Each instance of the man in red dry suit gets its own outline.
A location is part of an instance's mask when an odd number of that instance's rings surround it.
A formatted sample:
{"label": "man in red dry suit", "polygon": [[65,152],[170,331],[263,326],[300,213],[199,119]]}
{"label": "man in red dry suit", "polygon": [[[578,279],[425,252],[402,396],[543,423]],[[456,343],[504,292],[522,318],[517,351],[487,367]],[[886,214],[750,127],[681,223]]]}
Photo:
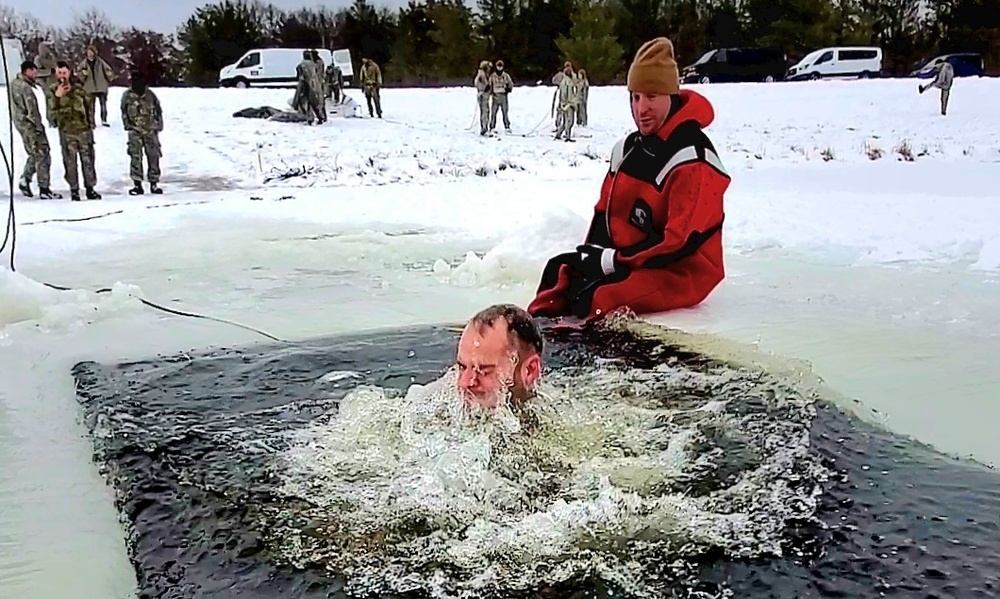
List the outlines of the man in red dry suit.
{"label": "man in red dry suit", "polygon": [[632,114],[638,129],[615,144],[586,241],[574,251],[550,259],[543,272],[537,295],[527,309],[534,316],[575,316],[589,320],[624,307],[640,315],[693,306],[703,301],[724,278],[722,235],[723,197],[731,180],[704,129],[714,120],[714,109],[707,99],[694,91],[681,90],[671,42],[663,37],[646,42],[638,51],[627,75]]}

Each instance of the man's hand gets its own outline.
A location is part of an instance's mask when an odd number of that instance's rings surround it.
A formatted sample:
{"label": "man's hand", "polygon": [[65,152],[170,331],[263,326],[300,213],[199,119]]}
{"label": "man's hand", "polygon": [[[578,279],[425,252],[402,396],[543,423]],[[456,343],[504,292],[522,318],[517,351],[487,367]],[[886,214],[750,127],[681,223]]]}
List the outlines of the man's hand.
{"label": "man's hand", "polygon": [[60,98],[64,97],[70,91],[70,87],[66,82],[61,82],[58,86],[55,92],[55,95]]}
{"label": "man's hand", "polygon": [[605,248],[595,245],[585,244],[577,247],[576,250],[580,254],[582,269],[588,278],[596,276],[611,276],[616,270],[618,261],[616,257],[616,251],[612,248]]}

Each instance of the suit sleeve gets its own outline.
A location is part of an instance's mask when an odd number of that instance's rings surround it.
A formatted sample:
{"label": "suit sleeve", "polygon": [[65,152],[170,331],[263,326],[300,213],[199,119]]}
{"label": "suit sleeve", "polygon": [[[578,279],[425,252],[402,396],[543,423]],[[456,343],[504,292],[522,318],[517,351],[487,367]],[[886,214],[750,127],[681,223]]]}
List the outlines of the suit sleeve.
{"label": "suit sleeve", "polygon": [[663,231],[653,231],[647,240],[637,245],[619,249],[617,258],[631,269],[664,268],[679,260],[695,253],[704,243],[721,229],[723,217],[723,195],[730,182],[729,177],[706,161],[699,160],[679,166],[670,174],[663,191],[666,197],[667,213],[666,224]]}

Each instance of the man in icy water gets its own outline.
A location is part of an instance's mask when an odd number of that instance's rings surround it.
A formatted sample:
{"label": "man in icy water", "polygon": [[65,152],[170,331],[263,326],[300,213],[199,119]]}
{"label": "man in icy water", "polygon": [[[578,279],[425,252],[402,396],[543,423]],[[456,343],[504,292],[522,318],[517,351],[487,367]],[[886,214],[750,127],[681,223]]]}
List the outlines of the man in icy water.
{"label": "man in icy water", "polygon": [[510,406],[515,409],[534,394],[535,386],[540,377],[542,366],[543,337],[536,323],[526,310],[511,304],[497,304],[484,309],[471,318],[465,326],[457,347],[458,388],[466,402],[490,409],[495,408],[506,395]]}

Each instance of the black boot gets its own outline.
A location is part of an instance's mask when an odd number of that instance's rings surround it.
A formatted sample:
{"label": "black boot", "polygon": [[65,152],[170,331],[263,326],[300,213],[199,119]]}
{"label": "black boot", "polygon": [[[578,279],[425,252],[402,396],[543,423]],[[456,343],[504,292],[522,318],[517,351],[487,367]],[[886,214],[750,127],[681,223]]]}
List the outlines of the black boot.
{"label": "black boot", "polygon": [[157,183],[151,183],[150,186],[150,192],[153,194],[157,195],[161,195],[163,194],[163,190],[159,187]]}
{"label": "black boot", "polygon": [[129,195],[135,196],[144,194],[144,191],[141,182],[135,181],[133,187],[128,191]]}
{"label": "black boot", "polygon": [[53,192],[48,188],[39,188],[39,199],[60,199],[63,197],[61,194]]}
{"label": "black boot", "polygon": [[30,183],[23,181],[19,181],[18,187],[21,192],[24,196],[29,198],[33,197],[33,193],[30,186]]}
{"label": "black boot", "polygon": [[72,189],[70,192],[70,197],[71,201],[81,201],[80,194],[78,189]]}
{"label": "black boot", "polygon": [[97,200],[102,199],[102,195],[89,187],[86,191],[86,198],[89,200]]}

